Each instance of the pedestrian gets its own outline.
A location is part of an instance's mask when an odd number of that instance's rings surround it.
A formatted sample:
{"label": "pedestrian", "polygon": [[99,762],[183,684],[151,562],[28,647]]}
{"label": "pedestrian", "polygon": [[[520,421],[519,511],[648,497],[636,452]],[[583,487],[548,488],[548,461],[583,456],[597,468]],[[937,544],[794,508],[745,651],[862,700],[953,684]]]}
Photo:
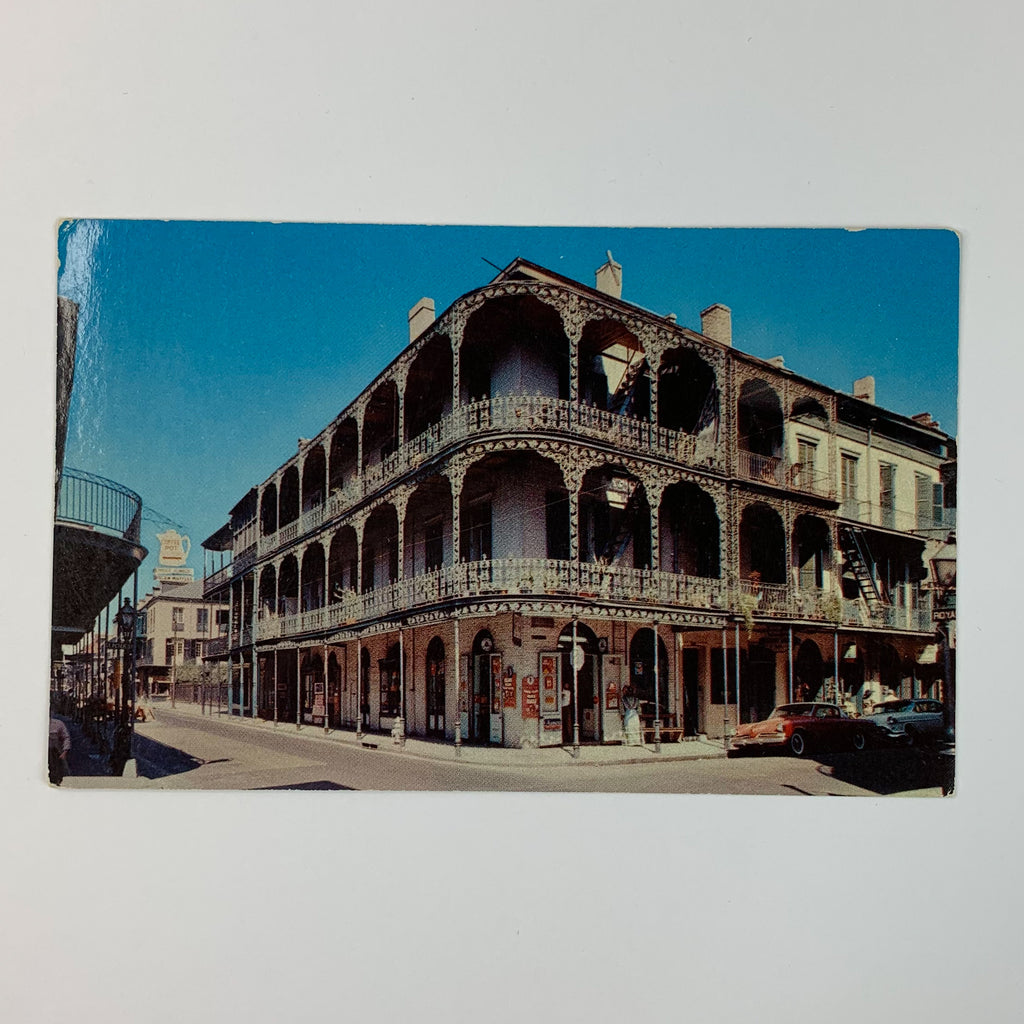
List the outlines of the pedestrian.
{"label": "pedestrian", "polygon": [[49,779],[52,784],[59,785],[68,773],[67,756],[71,748],[71,741],[70,734],[63,720],[51,717],[49,727],[48,760]]}

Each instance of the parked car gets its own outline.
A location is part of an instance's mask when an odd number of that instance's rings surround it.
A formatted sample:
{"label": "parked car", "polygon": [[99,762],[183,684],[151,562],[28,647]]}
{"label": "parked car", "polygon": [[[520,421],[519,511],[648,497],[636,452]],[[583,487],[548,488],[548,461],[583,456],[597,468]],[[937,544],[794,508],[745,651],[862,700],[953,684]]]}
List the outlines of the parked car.
{"label": "parked car", "polygon": [[874,725],[851,717],[836,704],[817,702],[804,702],[777,706],[768,718],[762,721],[740,725],[731,741],[732,752],[747,748],[786,747],[797,757],[803,756],[810,748],[827,749],[850,748],[861,751],[866,745],[868,733],[874,729]]}
{"label": "parked car", "polygon": [[911,698],[885,701],[875,705],[871,715],[865,716],[864,721],[872,722],[889,738],[903,741],[910,745],[943,739],[944,733],[944,707],[940,701],[926,698]]}

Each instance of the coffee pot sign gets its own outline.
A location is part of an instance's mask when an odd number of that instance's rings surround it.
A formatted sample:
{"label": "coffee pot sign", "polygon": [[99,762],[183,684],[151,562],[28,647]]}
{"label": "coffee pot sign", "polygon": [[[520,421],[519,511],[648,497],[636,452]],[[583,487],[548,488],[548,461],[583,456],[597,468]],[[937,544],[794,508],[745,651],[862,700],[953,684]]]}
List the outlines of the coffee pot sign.
{"label": "coffee pot sign", "polygon": [[180,566],[185,565],[190,549],[190,540],[188,536],[181,536],[174,528],[156,535],[160,545],[160,551],[159,560],[161,565],[172,566]]}

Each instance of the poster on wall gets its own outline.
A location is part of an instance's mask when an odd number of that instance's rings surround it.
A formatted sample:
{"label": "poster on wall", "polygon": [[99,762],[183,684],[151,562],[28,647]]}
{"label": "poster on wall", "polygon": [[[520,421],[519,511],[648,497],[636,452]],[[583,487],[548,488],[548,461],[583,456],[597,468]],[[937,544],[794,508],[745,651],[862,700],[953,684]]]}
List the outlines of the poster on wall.
{"label": "poster on wall", "polygon": [[503,678],[503,705],[504,709],[510,709],[514,710],[517,706],[517,675],[510,669]]}
{"label": "poster on wall", "polygon": [[522,683],[522,719],[539,719],[540,710],[539,691],[539,679],[535,676],[524,676]]}
{"label": "poster on wall", "polygon": [[562,719],[560,685],[560,657],[554,653],[540,654],[540,713],[541,717],[539,742],[541,746],[551,746],[560,745],[562,741]]}
{"label": "poster on wall", "polygon": [[499,744],[503,742],[503,720],[501,707],[502,697],[502,660],[500,655],[495,654],[491,656],[489,663],[490,685],[490,720],[489,739],[492,744]]}

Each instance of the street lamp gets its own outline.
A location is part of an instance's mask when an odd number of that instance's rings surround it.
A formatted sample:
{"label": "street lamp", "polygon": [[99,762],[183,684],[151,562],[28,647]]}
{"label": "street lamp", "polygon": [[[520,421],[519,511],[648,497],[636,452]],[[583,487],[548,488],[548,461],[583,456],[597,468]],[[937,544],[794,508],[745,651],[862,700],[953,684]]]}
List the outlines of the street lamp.
{"label": "street lamp", "polygon": [[955,601],[957,560],[955,539],[950,535],[929,560],[938,607],[933,608],[933,621],[943,645],[944,707],[944,725],[947,739],[953,740],[955,736],[955,670],[951,662],[951,642],[952,638],[950,624],[954,622],[956,613]]}
{"label": "street lamp", "polygon": [[125,598],[124,602],[115,617],[123,660],[121,697],[117,726],[115,732],[111,763],[112,773],[118,775],[122,773],[127,762],[132,759],[132,746],[134,719],[135,685],[135,659],[134,655],[136,611],[129,598]]}

